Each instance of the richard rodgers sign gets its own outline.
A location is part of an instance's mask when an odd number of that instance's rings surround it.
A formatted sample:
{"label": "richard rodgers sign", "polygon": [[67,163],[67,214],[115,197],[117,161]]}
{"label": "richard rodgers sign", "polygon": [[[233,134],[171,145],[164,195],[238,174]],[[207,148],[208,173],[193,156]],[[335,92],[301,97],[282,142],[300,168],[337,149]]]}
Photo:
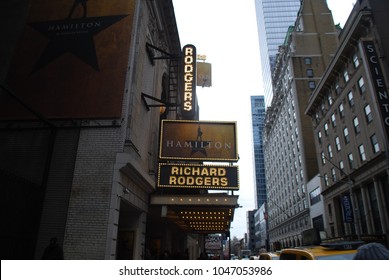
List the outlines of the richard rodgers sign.
{"label": "richard rodgers sign", "polygon": [[158,187],[194,188],[214,189],[235,190],[239,190],[238,173],[238,167],[229,165],[199,165],[195,164],[191,165],[187,164],[170,164],[160,163],[159,166]]}

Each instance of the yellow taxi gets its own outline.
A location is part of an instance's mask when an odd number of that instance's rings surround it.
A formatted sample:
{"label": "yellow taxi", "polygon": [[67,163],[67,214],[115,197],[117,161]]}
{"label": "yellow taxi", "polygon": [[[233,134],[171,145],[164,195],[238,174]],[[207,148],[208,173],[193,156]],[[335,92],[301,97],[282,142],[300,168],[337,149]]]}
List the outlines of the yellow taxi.
{"label": "yellow taxi", "polygon": [[262,260],[278,260],[280,256],[280,254],[278,253],[269,252],[259,253],[259,258],[257,259]]}
{"label": "yellow taxi", "polygon": [[283,249],[280,253],[279,260],[352,260],[357,251],[356,249],[364,243],[360,241],[348,241],[346,242],[324,243],[317,246],[311,246],[291,248]]}

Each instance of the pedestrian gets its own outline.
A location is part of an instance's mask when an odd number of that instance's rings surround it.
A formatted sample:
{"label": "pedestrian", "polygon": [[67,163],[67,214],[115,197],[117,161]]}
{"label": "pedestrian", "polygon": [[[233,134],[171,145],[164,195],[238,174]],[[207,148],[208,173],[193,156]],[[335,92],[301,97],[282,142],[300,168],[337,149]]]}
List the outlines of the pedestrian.
{"label": "pedestrian", "polygon": [[389,250],[383,245],[379,243],[369,243],[359,247],[355,256],[354,255],[354,260],[389,260]]}
{"label": "pedestrian", "polygon": [[198,260],[208,260],[208,258],[207,254],[206,254],[203,252],[201,252],[199,258],[198,256]]}
{"label": "pedestrian", "polygon": [[56,237],[52,237],[54,238],[51,238],[50,243],[45,249],[42,258],[44,260],[63,260],[64,258],[63,251],[61,247],[59,246],[58,241]]}

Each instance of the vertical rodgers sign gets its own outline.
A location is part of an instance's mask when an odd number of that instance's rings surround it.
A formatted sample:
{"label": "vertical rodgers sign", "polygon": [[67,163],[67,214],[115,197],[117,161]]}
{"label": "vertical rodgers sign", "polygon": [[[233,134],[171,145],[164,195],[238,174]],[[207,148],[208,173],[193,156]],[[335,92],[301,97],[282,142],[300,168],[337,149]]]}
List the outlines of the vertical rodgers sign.
{"label": "vertical rodgers sign", "polygon": [[196,50],[195,46],[191,45],[185,45],[183,48],[183,72],[184,78],[182,102],[182,114],[185,119],[191,119],[195,116],[196,108]]}

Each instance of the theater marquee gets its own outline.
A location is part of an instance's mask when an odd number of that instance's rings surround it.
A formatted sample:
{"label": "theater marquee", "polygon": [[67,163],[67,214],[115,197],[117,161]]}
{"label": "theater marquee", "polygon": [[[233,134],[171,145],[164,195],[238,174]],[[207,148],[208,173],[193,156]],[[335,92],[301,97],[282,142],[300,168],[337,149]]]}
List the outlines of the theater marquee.
{"label": "theater marquee", "polygon": [[195,188],[212,189],[235,190],[239,190],[238,171],[238,166],[222,165],[199,165],[177,164],[171,164],[159,163],[158,182],[158,187],[169,188]]}
{"label": "theater marquee", "polygon": [[198,121],[187,121],[163,120],[161,126],[160,149],[159,155],[160,159],[177,160],[214,161],[238,161],[236,134],[236,122],[220,122]]}

